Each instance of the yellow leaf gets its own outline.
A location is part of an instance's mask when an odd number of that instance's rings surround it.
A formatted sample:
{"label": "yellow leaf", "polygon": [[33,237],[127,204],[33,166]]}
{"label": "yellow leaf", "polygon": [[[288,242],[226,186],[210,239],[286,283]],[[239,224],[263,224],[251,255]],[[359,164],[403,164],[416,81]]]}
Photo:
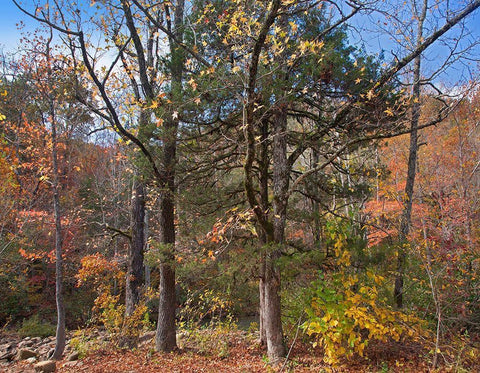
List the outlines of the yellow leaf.
{"label": "yellow leaf", "polygon": [[394,114],[390,108],[388,108],[385,110],[384,111],[387,115],[388,116],[394,116]]}
{"label": "yellow leaf", "polygon": [[197,84],[193,78],[191,78],[188,82],[194,91],[197,89]]}
{"label": "yellow leaf", "polygon": [[289,25],[290,25],[292,30],[294,33],[298,30],[298,26],[295,22],[291,21],[290,20]]}

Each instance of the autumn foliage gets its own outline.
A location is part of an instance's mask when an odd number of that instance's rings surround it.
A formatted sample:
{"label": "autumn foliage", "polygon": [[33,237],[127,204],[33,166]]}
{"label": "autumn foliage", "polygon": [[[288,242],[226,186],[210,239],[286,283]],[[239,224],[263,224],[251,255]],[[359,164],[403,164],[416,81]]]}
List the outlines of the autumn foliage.
{"label": "autumn foliage", "polygon": [[[465,39],[452,44],[451,55],[431,78],[411,80],[422,71],[419,64],[437,41],[449,46],[448,31],[480,6],[476,0],[461,5],[438,1],[421,15],[415,2],[400,4],[344,2],[275,0],[269,1],[163,1],[122,0],[79,2],[23,2],[17,6],[44,27],[23,38],[19,55],[3,58],[0,91],[0,294],[0,330],[44,323],[50,331],[55,321],[55,295],[64,295],[67,329],[76,331],[70,346],[80,351],[87,370],[190,371],[322,371],[326,369],[401,371],[411,357],[424,371],[438,366],[475,368],[480,334],[480,94],[475,79],[448,92],[436,79],[461,57],[457,52]],[[357,19],[380,16],[376,27],[401,46],[401,54],[370,53],[353,40],[368,32]],[[103,342],[90,337],[100,330],[106,333]],[[157,326],[153,343],[143,336]],[[68,372],[72,366],[61,362],[58,367]],[[89,350],[105,355],[104,361]]]}

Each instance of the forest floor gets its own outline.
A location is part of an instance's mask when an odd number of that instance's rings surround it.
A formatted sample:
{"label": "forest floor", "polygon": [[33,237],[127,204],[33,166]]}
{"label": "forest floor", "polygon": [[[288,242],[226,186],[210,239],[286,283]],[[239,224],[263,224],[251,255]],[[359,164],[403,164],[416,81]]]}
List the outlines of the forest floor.
{"label": "forest floor", "polygon": [[[285,364],[273,366],[267,362],[266,353],[250,336],[243,332],[230,332],[228,337],[227,348],[218,355],[219,350],[215,349],[215,353],[203,351],[187,342],[181,349],[171,353],[156,353],[153,349],[153,340],[134,350],[123,350],[105,346],[92,350],[79,360],[75,361],[57,361],[57,372],[75,373],[79,372],[110,373],[187,372],[230,372],[234,373],[277,372],[414,372],[480,372],[480,362],[462,360],[462,364],[450,361],[449,365],[441,357],[439,367],[435,370],[431,370],[431,357],[424,348],[417,344],[382,343],[369,348],[369,354],[367,358],[357,357],[336,367],[331,367],[323,362],[321,350],[317,348],[312,348],[310,344],[297,341],[290,352],[288,360]],[[9,366],[7,372],[12,373],[29,373],[35,371],[32,365],[22,360]]]}

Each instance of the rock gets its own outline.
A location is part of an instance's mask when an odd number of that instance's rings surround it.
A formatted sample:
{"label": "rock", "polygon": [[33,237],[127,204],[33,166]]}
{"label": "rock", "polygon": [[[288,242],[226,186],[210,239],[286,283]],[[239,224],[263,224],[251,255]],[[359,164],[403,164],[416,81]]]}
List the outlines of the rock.
{"label": "rock", "polygon": [[50,350],[50,348],[48,346],[42,345],[36,350],[40,356],[47,356],[47,355]]}
{"label": "rock", "polygon": [[79,365],[79,361],[78,360],[76,361],[68,361],[64,363],[62,367],[73,367]]}
{"label": "rock", "polygon": [[34,368],[36,372],[50,373],[56,371],[56,362],[51,360],[46,360],[48,361],[43,361],[34,365]]}
{"label": "rock", "polygon": [[37,357],[37,353],[35,351],[27,349],[19,349],[17,353],[17,360],[25,360],[32,357]]}
{"label": "rock", "polygon": [[35,363],[37,361],[36,357],[31,357],[25,360],[25,361],[31,364]]}
{"label": "rock", "polygon": [[0,345],[0,351],[8,350],[12,349],[15,345],[16,344],[9,342],[11,343],[7,343]]}
{"label": "rock", "polygon": [[155,331],[150,331],[145,333],[139,337],[139,341],[138,341],[140,345],[144,344],[144,343],[148,342],[154,338],[156,333]]}
{"label": "rock", "polygon": [[79,359],[79,354],[78,352],[74,352],[68,356],[66,360],[70,362],[71,361],[75,361]]}
{"label": "rock", "polygon": [[24,340],[18,344],[18,348],[22,348],[29,347],[33,346],[34,342],[31,340]]}
{"label": "rock", "polygon": [[15,350],[11,350],[13,351],[7,351],[3,353],[0,353],[0,361],[12,361],[15,356]]}

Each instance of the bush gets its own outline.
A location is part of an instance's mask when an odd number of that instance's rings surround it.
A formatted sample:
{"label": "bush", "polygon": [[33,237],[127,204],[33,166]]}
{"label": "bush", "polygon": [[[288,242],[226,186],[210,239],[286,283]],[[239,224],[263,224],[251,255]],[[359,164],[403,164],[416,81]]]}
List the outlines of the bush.
{"label": "bush", "polygon": [[136,346],[140,333],[144,330],[148,330],[151,326],[149,320],[148,308],[146,305],[151,294],[146,294],[146,299],[142,300],[136,307],[132,315],[125,315],[125,305],[121,303],[120,295],[115,295],[113,291],[113,284],[115,280],[120,283],[125,278],[125,273],[119,268],[118,263],[110,261],[99,253],[84,257],[81,261],[82,266],[76,276],[80,284],[87,283],[93,284],[97,296],[94,302],[92,322],[97,322],[103,325],[111,338],[112,343],[118,347],[125,348],[132,348]]}
{"label": "bush", "polygon": [[107,346],[107,342],[99,340],[90,330],[78,330],[73,333],[73,336],[69,342],[69,346],[77,352],[79,353],[79,357],[81,358],[85,357],[88,353],[91,353],[106,347]]}
{"label": "bush", "polygon": [[199,353],[220,358],[228,357],[229,351],[229,346],[233,333],[237,331],[237,326],[230,311],[231,301],[225,300],[223,296],[211,290],[206,290],[202,292],[193,294],[189,293],[186,301],[180,311],[180,317],[179,328],[182,329],[186,337],[186,342],[190,344],[197,349]]}
{"label": "bush", "polygon": [[56,331],[56,327],[49,323],[40,320],[39,315],[35,315],[30,318],[23,321],[22,325],[18,331],[19,335],[22,337],[39,337],[43,338],[55,335]]}
{"label": "bush", "polygon": [[197,349],[198,353],[212,357],[225,358],[230,354],[230,344],[233,335],[237,330],[236,324],[231,317],[227,317],[226,320],[218,321],[214,324],[212,322],[209,326],[203,327],[194,327],[185,331],[186,337],[186,342],[192,345],[193,348]]}
{"label": "bush", "polygon": [[[305,332],[315,338],[314,344],[320,345],[325,350],[324,362],[331,364],[337,364],[342,357],[351,358],[356,354],[363,356],[364,350],[371,341],[377,341],[386,342],[390,340],[398,341],[408,335],[412,337],[421,331],[419,327],[420,320],[404,313],[394,310],[386,304],[386,300],[379,297],[379,292],[385,281],[383,277],[375,274],[369,270],[361,271],[352,266],[352,246],[361,247],[351,243],[359,240],[351,240],[352,231],[340,225],[338,230],[331,230],[330,235],[330,243],[334,250],[334,261],[336,269],[333,273],[320,274],[318,279],[311,284],[306,307],[307,321],[302,325]],[[359,255],[354,255],[358,259]]]}

